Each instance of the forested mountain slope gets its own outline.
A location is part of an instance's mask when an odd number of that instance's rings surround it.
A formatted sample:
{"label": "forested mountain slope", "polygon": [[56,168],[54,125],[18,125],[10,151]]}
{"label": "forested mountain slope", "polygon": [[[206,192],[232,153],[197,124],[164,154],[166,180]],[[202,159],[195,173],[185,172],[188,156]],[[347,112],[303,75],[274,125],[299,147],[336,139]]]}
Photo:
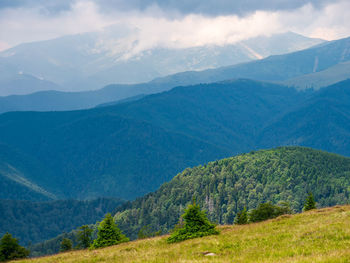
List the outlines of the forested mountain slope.
{"label": "forested mountain slope", "polygon": [[217,83],[180,87],[175,88],[170,91],[148,96],[134,103],[127,103],[104,109],[105,112],[112,112],[130,118],[146,121],[175,132],[189,135],[230,150],[231,153],[238,153],[255,149],[256,145],[252,144],[263,126],[307,97],[309,93],[298,92],[294,89],[278,85],[242,79]]}
{"label": "forested mountain slope", "polygon": [[283,201],[288,202],[295,211],[301,211],[308,192],[312,191],[320,208],[337,204],[347,204],[350,200],[350,158],[308,148],[298,147],[281,147],[275,149],[252,152],[198,166],[185,170],[172,179],[169,183],[165,183],[155,192],[119,207],[115,217],[117,224],[128,236],[135,238],[140,228],[144,226],[149,226],[155,231],[162,230],[165,234],[176,224],[185,207],[195,197],[198,204],[208,211],[209,218],[218,224],[232,224],[236,213],[245,207],[249,209],[256,208],[259,203],[271,201],[276,204]]}
{"label": "forested mountain slope", "polygon": [[[252,139],[263,124],[282,112],[299,100],[301,95],[297,91],[276,85],[244,80],[177,88],[171,91],[151,96],[135,101],[114,106],[82,111],[62,112],[17,112],[0,115],[0,142],[24,155],[29,155],[34,160],[29,164],[44,169],[44,173],[25,173],[22,169],[18,169],[26,179],[39,184],[43,188],[60,198],[64,197],[75,198],[88,198],[100,196],[116,196],[128,199],[140,196],[159,187],[162,183],[169,180],[184,168],[252,149]],[[13,158],[7,162],[16,168],[19,164],[17,159]]]}
{"label": "forested mountain slope", "polygon": [[[148,96],[138,100],[89,110],[64,112],[17,112],[0,115],[0,142],[3,146],[3,155],[8,152],[13,153],[1,161],[4,167],[12,166],[18,175],[58,198],[91,198],[101,196],[115,196],[127,199],[131,199],[156,189],[163,183],[185,168],[209,161],[252,150],[283,145],[299,145],[312,147],[350,156],[350,148],[347,143],[350,132],[349,122],[350,102],[349,98],[350,80],[315,92],[298,92],[294,89],[278,85],[247,80],[243,80],[198,85],[176,88],[170,91]],[[27,199],[28,193],[6,193],[4,198]],[[3,168],[1,185],[9,178],[4,174],[11,174]],[[48,198],[41,196],[38,200]]]}

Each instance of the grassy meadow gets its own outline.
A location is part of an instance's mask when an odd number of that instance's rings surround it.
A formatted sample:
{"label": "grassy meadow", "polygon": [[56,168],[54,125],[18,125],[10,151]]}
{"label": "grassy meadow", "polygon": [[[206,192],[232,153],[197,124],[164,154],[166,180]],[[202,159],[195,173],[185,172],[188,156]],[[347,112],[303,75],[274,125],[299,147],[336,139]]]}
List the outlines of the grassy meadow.
{"label": "grassy meadow", "polygon": [[116,246],[95,250],[86,250],[67,252],[52,256],[33,259],[21,260],[15,262],[37,263],[46,262],[123,262],[209,262],[339,262],[350,262],[350,206],[335,206],[335,207],[313,210],[305,213],[293,215],[285,215],[278,218],[259,223],[246,225],[224,226],[217,227],[221,230],[220,235],[203,237],[169,245],[166,241],[167,236],[152,238],[125,243]]}

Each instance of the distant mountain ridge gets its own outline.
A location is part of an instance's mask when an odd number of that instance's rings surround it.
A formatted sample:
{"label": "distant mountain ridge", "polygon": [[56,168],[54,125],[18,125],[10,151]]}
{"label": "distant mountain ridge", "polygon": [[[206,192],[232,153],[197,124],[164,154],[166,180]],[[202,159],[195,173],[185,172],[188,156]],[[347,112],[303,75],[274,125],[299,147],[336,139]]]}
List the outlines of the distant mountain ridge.
{"label": "distant mountain ridge", "polygon": [[152,94],[172,89],[177,86],[183,86],[222,81],[243,78],[275,82],[300,89],[313,88],[317,89],[328,86],[340,81],[345,80],[349,77],[349,62],[350,38],[346,38],[340,40],[324,43],[308,49],[283,55],[271,56],[261,60],[225,67],[201,71],[189,71],[168,76],[145,83],[130,85],[113,84],[97,91],[69,93],[53,91],[36,93],[23,96],[16,96],[0,97],[0,112],[15,111],[20,110],[24,111],[29,110],[41,111],[62,110],[74,110],[90,108],[101,104],[114,102],[143,94]]}
{"label": "distant mountain ridge", "polygon": [[[116,83],[123,83],[128,84],[146,82],[158,77],[190,70],[200,70],[230,65],[262,58],[274,54],[280,54],[303,49],[324,42],[323,40],[309,38],[290,32],[268,36],[263,36],[242,41],[238,43],[221,46],[216,45],[174,49],[166,48],[153,48],[135,53],[128,45],[129,32],[120,33],[118,29],[110,32],[88,33],[63,37],[51,40],[23,44],[0,53],[0,65],[7,68],[7,74],[0,73],[0,95],[27,94],[43,90],[72,91],[83,91],[99,89],[109,84]],[[22,79],[24,74],[33,79],[26,82]]]}

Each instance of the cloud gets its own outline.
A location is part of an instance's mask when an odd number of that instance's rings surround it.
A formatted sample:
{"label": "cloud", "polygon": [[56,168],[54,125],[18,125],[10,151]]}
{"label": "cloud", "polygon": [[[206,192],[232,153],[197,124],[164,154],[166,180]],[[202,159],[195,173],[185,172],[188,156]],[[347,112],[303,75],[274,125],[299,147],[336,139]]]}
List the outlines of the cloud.
{"label": "cloud", "polygon": [[[350,16],[350,1],[339,1],[328,3],[324,1],[312,1],[319,5],[309,3],[301,5],[307,1],[272,0],[263,2],[268,6],[255,11],[252,6],[243,3],[263,3],[257,0],[249,1],[229,1],[242,4],[242,9],[253,10],[243,15],[239,12],[228,14],[214,15],[193,11],[195,0],[161,1],[148,1],[134,0],[130,2],[116,0],[74,1],[62,0],[60,5],[51,5],[51,12],[41,6],[28,6],[22,3],[14,6],[1,6],[0,11],[0,47],[12,46],[23,42],[43,40],[70,34],[76,34],[94,31],[99,31],[101,37],[97,48],[109,50],[116,53],[127,49],[130,56],[154,47],[179,48],[214,44],[221,45],[232,43],[257,36],[293,31],[308,36],[324,38],[328,40],[350,36],[350,26],[348,20]],[[198,1],[200,10],[214,6],[214,1]],[[224,3],[228,4],[227,10],[235,8],[227,1],[216,1],[218,11]],[[109,8],[110,4],[117,7],[120,2],[119,8]],[[31,0],[20,0],[27,3]],[[278,7],[283,3],[284,8]],[[36,0],[40,3],[44,0]]]}
{"label": "cloud", "polygon": [[76,34],[99,30],[115,22],[115,20],[110,19],[97,11],[96,5],[92,2],[82,1],[77,1],[70,8],[53,16],[49,15],[40,8],[26,8],[22,7],[18,8],[7,8],[0,11],[0,41],[12,46],[23,42],[27,42],[45,40],[69,34]]}
{"label": "cloud", "polygon": [[[213,16],[234,14],[243,15],[247,13],[255,12],[257,10],[266,11],[289,10],[298,8],[307,4],[313,4],[317,9],[325,4],[334,2],[331,0],[250,0],[169,0],[94,0],[94,2],[102,12],[119,11],[143,11],[153,6],[158,6],[162,9],[168,12],[173,11],[183,14],[200,14]],[[3,0],[0,3],[0,8],[19,7],[39,7],[46,10],[48,13],[52,14],[56,12],[61,12],[65,10],[69,10],[74,0],[53,0],[49,1],[45,0]]]}

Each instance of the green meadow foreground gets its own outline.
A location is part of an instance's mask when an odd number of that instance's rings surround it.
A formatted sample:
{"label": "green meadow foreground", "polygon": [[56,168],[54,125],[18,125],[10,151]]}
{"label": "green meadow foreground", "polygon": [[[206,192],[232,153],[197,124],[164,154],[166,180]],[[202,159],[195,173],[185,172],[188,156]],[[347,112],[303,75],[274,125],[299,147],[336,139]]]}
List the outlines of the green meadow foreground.
{"label": "green meadow foreground", "polygon": [[259,223],[245,225],[225,226],[219,227],[221,234],[216,236],[211,236],[189,240],[171,245],[166,242],[166,236],[134,241],[107,248],[89,251],[90,250],[68,252],[52,256],[28,260],[16,261],[17,262],[143,262],[350,262],[350,206],[338,206],[292,215],[285,215],[278,218]]}

